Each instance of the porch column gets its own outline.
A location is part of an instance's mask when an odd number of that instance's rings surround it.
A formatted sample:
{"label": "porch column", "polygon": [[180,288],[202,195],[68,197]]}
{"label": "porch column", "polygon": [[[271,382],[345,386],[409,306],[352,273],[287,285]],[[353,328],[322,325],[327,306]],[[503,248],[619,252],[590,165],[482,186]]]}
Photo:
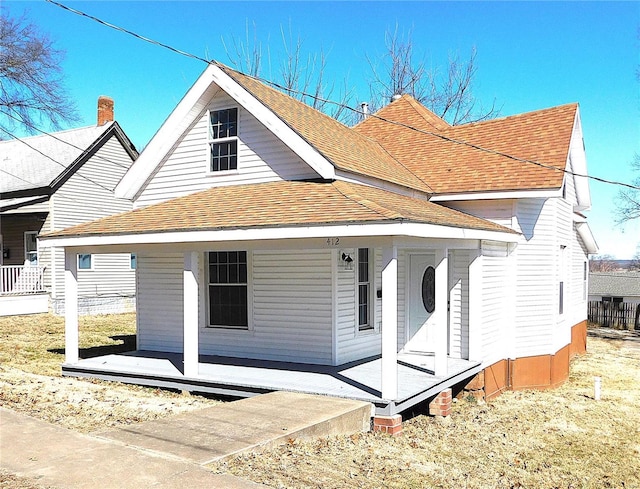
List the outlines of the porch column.
{"label": "porch column", "polygon": [[397,400],[398,384],[397,349],[398,326],[397,321],[398,312],[397,308],[398,296],[397,263],[397,247],[392,245],[383,249],[382,278],[382,295],[381,358],[381,394],[383,399],[390,400]]}
{"label": "porch column", "polygon": [[449,292],[448,281],[448,248],[436,250],[435,263],[436,261],[435,282],[435,313],[437,316],[435,323],[434,339],[435,349],[435,375],[442,376],[447,374],[448,325]]}
{"label": "porch column", "polygon": [[183,305],[183,350],[184,376],[189,377],[198,377],[199,343],[198,333],[199,331],[198,297],[199,299],[198,280],[198,252],[185,252],[184,257],[183,288],[184,292]]}
{"label": "porch column", "polygon": [[469,360],[473,360],[477,361],[482,360],[482,256],[481,249],[470,252],[469,276]]}
{"label": "porch column", "polygon": [[78,293],[77,270],[77,253],[65,250],[65,270],[64,274],[65,278],[65,363],[70,364],[76,364],[79,360],[79,332],[78,309]]}

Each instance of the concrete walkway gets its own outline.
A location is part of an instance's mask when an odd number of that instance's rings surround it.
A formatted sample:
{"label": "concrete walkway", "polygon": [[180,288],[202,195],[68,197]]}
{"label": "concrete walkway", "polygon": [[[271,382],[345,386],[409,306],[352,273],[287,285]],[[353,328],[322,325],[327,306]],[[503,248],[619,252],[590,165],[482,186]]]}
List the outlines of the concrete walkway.
{"label": "concrete walkway", "polygon": [[240,489],[266,487],[232,476],[212,473],[201,465],[244,451],[252,450],[284,442],[290,438],[300,438],[368,430],[371,411],[370,404],[357,401],[281,392],[276,392],[120,429],[110,430],[94,435],[85,435],[0,407],[0,467],[19,476],[32,478],[42,485],[68,489],[173,488],[198,487]]}

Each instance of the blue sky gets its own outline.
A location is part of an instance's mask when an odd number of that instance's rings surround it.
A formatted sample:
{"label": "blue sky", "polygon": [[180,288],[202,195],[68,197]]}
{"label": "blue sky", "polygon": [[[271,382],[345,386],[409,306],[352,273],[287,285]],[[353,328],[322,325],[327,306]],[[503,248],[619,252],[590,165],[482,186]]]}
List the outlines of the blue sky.
{"label": "blue sky", "polygon": [[[426,54],[431,65],[445,67],[450,53],[459,52],[463,58],[476,46],[478,71],[473,92],[486,106],[496,100],[503,116],[574,102],[580,103],[589,174],[630,184],[633,177],[630,164],[640,145],[640,83],[635,76],[640,64],[640,2],[260,2],[68,1],[69,6],[193,54],[229,63],[221,40],[244,39],[247,24],[254,26],[266,56],[267,47],[272,66],[279,64],[282,53],[281,26],[302,39],[305,53],[328,52],[326,77],[340,84],[345,80],[356,90],[358,102],[368,99],[369,66],[365,56],[375,57],[384,53],[384,33],[389,30],[412,31],[416,52]],[[102,94],[115,98],[117,119],[138,148],[143,148],[203,69],[203,63],[146,43],[45,2],[1,0],[12,16],[25,13],[67,53],[63,67],[70,96],[75,100],[84,125],[95,124],[97,97]],[[615,186],[591,182],[592,204],[589,221],[602,253],[630,259],[640,242],[640,222],[620,227],[613,225],[614,200],[619,190]],[[261,76],[270,77],[266,66]]]}

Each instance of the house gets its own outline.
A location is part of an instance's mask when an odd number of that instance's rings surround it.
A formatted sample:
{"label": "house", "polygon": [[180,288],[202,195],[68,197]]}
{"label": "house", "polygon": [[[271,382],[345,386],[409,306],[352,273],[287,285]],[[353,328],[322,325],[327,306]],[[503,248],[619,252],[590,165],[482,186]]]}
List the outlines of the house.
{"label": "house", "polygon": [[589,277],[589,320],[593,322],[607,327],[612,326],[640,329],[640,272],[590,272]]}
{"label": "house", "polygon": [[451,387],[472,380],[491,398],[504,390],[555,386],[568,378],[570,356],[586,351],[587,257],[598,250],[583,213],[591,207],[578,105],[574,104],[478,123],[452,127],[405,94],[351,129],[249,76],[212,62],[187,93],[116,188],[117,196],[133,199],[135,210],[45,235],[43,245],[66,249],[68,302],[78,293],[77,253],[129,252],[137,255],[137,352],[94,359],[78,359],[76,311],[67,309],[65,375],[86,376],[242,396],[282,389],[356,398],[373,402],[377,416],[392,416]]}
{"label": "house", "polygon": [[[41,234],[52,232],[111,214],[133,209],[130,200],[116,197],[112,191],[139,154],[114,118],[114,102],[108,97],[100,97],[98,104],[98,125],[71,130],[0,142],[0,316],[46,312],[63,313],[65,305],[64,272],[64,250],[60,248],[40,248],[38,238]],[[132,267],[132,255],[126,254],[83,254],[78,257],[79,308],[82,313],[121,312],[135,308],[135,271]]]}

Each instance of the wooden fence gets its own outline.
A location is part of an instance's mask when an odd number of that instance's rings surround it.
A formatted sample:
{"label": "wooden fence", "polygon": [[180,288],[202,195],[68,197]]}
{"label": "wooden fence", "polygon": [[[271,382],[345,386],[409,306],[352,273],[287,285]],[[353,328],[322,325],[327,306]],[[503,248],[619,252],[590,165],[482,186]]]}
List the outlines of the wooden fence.
{"label": "wooden fence", "polygon": [[640,330],[640,304],[606,302],[594,301],[588,302],[588,321],[602,326],[617,329],[633,329]]}

